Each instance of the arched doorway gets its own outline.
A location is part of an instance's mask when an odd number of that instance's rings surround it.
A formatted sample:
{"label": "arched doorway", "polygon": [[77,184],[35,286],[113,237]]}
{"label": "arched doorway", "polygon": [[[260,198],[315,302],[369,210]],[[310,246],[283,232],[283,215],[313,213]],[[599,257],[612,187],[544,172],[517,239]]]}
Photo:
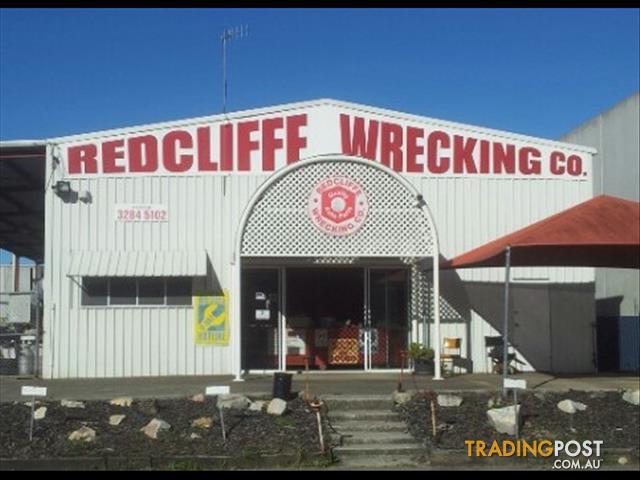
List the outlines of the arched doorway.
{"label": "arched doorway", "polygon": [[[417,326],[409,318],[408,312],[423,293],[414,279],[420,261],[430,257],[433,261],[433,304],[435,335],[439,336],[438,279],[438,245],[436,228],[426,203],[410,183],[390,169],[376,162],[339,155],[325,155],[298,162],[275,173],[255,193],[246,208],[237,230],[233,269],[233,297],[242,301],[231,303],[234,353],[234,372],[239,380],[242,370],[281,370],[304,365],[304,358],[309,358],[313,368],[362,368],[367,370],[399,367],[399,352],[411,341],[418,341]],[[436,357],[436,377],[440,377],[439,362]]]}

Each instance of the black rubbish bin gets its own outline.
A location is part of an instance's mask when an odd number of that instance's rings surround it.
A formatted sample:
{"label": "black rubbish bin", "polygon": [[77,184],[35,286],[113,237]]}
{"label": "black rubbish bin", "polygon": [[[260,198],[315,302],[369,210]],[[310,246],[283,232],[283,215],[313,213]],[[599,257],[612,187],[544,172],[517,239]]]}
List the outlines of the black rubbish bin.
{"label": "black rubbish bin", "polygon": [[291,387],[292,379],[293,375],[288,373],[277,372],[274,373],[273,386],[273,397],[288,401],[291,396]]}

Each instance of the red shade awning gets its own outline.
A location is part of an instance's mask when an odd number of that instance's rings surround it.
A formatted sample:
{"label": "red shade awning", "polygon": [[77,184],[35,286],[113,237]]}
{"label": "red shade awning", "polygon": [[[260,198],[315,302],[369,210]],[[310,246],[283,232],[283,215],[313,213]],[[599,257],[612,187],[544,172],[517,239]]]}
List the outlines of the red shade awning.
{"label": "red shade awning", "polygon": [[640,203],[605,195],[601,195],[481,246],[443,263],[441,268],[501,267],[505,265],[505,248],[511,246],[511,266],[581,266],[627,268],[640,268]]}

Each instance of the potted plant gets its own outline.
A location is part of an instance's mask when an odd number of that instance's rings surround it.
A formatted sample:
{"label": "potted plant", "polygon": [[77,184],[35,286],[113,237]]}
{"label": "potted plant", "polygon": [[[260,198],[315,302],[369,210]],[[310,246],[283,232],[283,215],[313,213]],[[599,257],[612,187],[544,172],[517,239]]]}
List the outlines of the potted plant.
{"label": "potted plant", "polygon": [[407,357],[412,361],[414,373],[419,373],[434,374],[434,359],[435,353],[433,349],[425,347],[419,343],[411,343],[407,352]]}

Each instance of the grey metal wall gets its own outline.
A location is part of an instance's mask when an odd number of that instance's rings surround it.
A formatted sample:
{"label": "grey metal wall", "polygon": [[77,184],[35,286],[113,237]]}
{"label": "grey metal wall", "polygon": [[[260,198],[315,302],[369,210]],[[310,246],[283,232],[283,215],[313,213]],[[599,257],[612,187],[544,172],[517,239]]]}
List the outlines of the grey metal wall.
{"label": "grey metal wall", "polygon": [[[640,201],[640,107],[640,92],[636,92],[610,109],[581,125],[561,138],[564,141],[596,148],[599,153],[593,157],[594,194],[607,194],[635,201]],[[596,299],[601,300],[611,299],[612,301],[600,301],[598,307],[598,316],[638,316],[640,308],[640,270],[596,269]]]}

